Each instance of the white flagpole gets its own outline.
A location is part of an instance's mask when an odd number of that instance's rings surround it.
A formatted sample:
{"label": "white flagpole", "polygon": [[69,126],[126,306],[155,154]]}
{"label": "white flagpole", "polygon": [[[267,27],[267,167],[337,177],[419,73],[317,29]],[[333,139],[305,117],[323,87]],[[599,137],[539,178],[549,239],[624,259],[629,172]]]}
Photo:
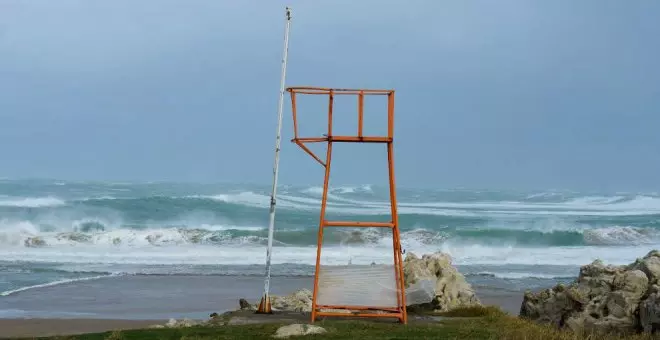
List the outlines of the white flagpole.
{"label": "white flagpole", "polygon": [[285,88],[285,82],[288,53],[289,34],[291,19],[291,11],[289,7],[286,7],[286,22],[284,44],[284,48],[282,60],[280,91],[279,95],[278,122],[275,151],[275,157],[273,171],[273,182],[270,203],[270,210],[268,236],[266,267],[266,273],[264,289],[264,293],[257,311],[257,313],[272,313],[271,308],[269,292],[271,273],[271,259],[273,243],[274,224],[275,218],[276,194],[278,176],[279,158],[281,139],[281,133],[283,104],[283,100]]}

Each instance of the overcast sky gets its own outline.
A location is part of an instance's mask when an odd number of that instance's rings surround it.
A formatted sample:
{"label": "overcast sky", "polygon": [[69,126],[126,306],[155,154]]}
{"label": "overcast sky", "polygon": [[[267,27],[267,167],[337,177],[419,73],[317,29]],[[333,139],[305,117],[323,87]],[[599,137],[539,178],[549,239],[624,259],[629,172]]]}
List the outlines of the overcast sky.
{"label": "overcast sky", "polygon": [[[654,0],[452,1],[332,1],[290,1],[293,12],[287,85],[388,88],[396,89],[396,136],[395,157],[398,185],[406,186],[502,188],[519,189],[660,190],[660,2]],[[221,181],[271,183],[283,34],[285,1],[157,0],[74,1],[0,0],[0,177],[42,177],[63,179]],[[386,184],[386,156],[383,145],[343,145],[336,148],[334,183]],[[281,159],[281,182],[288,184],[322,184],[322,168],[288,141],[292,136],[289,100],[286,96],[283,152]],[[301,105],[302,134],[315,135],[324,127],[326,102],[310,100]],[[353,131],[356,119],[355,101],[337,104],[337,124]],[[368,101],[367,129],[378,130],[385,121],[384,102]]]}

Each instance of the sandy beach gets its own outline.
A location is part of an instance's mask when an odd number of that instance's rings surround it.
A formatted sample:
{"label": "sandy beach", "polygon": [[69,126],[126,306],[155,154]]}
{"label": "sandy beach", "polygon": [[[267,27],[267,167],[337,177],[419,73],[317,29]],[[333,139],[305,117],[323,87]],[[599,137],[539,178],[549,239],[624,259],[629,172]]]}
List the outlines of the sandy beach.
{"label": "sandy beach", "polygon": [[0,338],[27,337],[69,335],[100,332],[111,330],[120,329],[124,330],[145,328],[153,324],[163,323],[163,320],[128,320],[106,319],[0,319]]}
{"label": "sandy beach", "polygon": [[[182,276],[124,276],[77,282],[23,291],[0,298],[0,338],[42,336],[98,332],[118,329],[143,328],[153,324],[164,323],[171,318],[205,319],[213,312],[220,313],[237,309],[239,297],[257,302],[263,289],[263,278],[254,276]],[[523,292],[481,287],[475,287],[478,295],[484,304],[496,305],[513,314],[518,313]],[[271,285],[273,294],[287,294],[301,288],[311,288],[312,277],[274,277]]]}

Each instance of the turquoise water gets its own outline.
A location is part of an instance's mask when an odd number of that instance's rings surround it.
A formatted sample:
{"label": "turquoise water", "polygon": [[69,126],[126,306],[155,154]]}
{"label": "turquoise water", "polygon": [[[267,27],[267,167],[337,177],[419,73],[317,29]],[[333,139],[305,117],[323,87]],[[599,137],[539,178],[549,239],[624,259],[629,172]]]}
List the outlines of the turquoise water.
{"label": "turquoise water", "polygon": [[[269,187],[238,184],[103,183],[0,180],[0,293],[6,295],[35,286],[50,285],[108,275],[176,275],[192,273],[206,275],[263,275],[268,217]],[[654,193],[588,193],[557,191],[539,192],[476,191],[472,190],[433,190],[398,188],[402,245],[406,251],[420,254],[442,250],[451,254],[456,264],[476,284],[501,285],[547,285],[550,280],[564,280],[576,275],[578,266],[599,258],[612,263],[628,263],[660,244],[660,196]],[[275,275],[310,275],[313,271],[321,188],[283,186],[279,189],[273,259]],[[322,263],[326,265],[391,261],[391,237],[382,230],[335,228],[326,233]],[[331,188],[328,213],[330,219],[389,221],[387,187],[357,185]]]}

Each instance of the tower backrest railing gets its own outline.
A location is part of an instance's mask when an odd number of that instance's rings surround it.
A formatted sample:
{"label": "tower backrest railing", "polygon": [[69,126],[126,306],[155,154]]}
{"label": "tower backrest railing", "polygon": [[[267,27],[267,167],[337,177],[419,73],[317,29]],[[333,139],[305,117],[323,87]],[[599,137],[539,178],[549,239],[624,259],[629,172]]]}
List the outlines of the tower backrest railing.
{"label": "tower backrest railing", "polygon": [[[293,120],[294,137],[292,141],[299,145],[303,143],[325,142],[329,141],[338,142],[387,143],[393,141],[394,90],[354,89],[338,89],[314,87],[290,87],[286,89],[291,95]],[[326,95],[329,99],[328,104],[327,133],[322,137],[302,137],[299,135],[296,98],[298,94],[321,95]],[[335,100],[334,96],[345,96],[347,95],[358,96],[357,119],[357,130],[355,135],[343,136],[337,136],[333,135],[333,109]],[[387,136],[364,136],[364,102],[366,96],[387,96],[388,103],[387,132]],[[319,157],[310,152],[310,150],[302,148],[318,161],[320,161]]]}

